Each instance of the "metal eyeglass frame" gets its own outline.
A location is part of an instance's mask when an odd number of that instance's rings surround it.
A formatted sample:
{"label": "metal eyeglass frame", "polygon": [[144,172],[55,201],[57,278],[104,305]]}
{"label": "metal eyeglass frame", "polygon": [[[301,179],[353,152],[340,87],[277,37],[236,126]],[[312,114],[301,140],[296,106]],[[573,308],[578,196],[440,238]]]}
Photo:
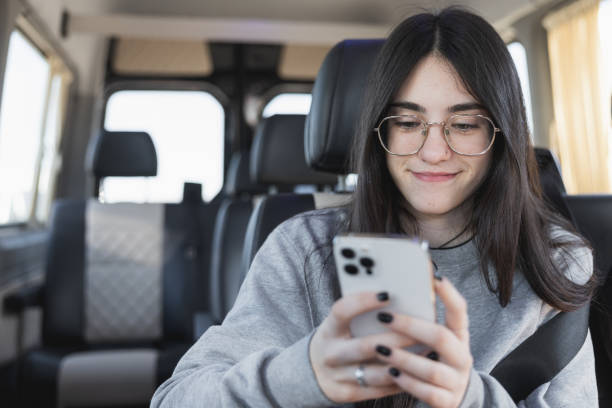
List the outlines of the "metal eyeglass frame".
{"label": "metal eyeglass frame", "polygon": [[[455,153],[460,155],[473,157],[483,155],[487,153],[493,145],[497,133],[501,131],[501,129],[497,128],[491,119],[481,114],[453,114],[445,120],[441,122],[428,122],[415,115],[393,115],[384,117],[374,129],[377,133],[379,141],[384,150],[388,153],[395,156],[410,156],[418,153],[424,145],[429,134],[429,128],[433,125],[439,125],[443,127],[444,131],[444,138],[449,148]],[[450,132],[445,123],[457,117],[478,117],[487,120],[491,125],[493,129],[493,135],[489,144],[486,149],[479,153],[472,154],[462,153],[455,150],[451,145],[448,139]],[[422,143],[414,152],[405,154],[392,153],[385,145],[383,141],[380,128],[386,120],[403,117],[412,117],[420,121],[423,126],[422,133],[424,133],[424,138]]]}

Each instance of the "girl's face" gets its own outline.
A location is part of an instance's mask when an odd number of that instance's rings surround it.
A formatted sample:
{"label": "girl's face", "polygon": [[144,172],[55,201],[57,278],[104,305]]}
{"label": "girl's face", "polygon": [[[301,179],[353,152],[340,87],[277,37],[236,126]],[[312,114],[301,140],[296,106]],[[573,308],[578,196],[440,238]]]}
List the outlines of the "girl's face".
{"label": "girl's face", "polygon": [[[462,204],[466,203],[486,175],[491,161],[492,149],[483,155],[473,157],[460,155],[452,151],[446,143],[442,126],[433,125],[429,127],[428,137],[418,153],[408,156],[395,156],[387,154],[387,166],[395,184],[409,205],[410,212],[418,219],[452,215],[461,215]],[[441,57],[430,55],[419,62],[413,71],[407,78],[392,101],[393,107],[388,115],[416,115],[428,122],[443,122],[453,113],[489,115],[469,93],[465,88],[453,67]]]}

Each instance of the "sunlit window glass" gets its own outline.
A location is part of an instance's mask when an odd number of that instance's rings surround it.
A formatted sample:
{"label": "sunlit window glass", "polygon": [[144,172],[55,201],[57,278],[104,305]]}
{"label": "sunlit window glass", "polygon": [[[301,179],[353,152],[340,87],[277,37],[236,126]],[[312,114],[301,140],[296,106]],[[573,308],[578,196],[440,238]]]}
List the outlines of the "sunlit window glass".
{"label": "sunlit window glass", "polygon": [[508,45],[508,49],[515,64],[521,85],[527,116],[528,125],[531,133],[533,133],[533,119],[530,89],[526,51],[523,45],[518,42],[514,42]]}
{"label": "sunlit window glass", "polygon": [[199,91],[133,91],[127,90],[114,93],[108,100],[105,119],[105,129],[113,131],[144,131],[150,134],[156,149],[158,161],[158,176],[149,178],[115,177],[106,178],[102,183],[103,200],[107,202],[181,202],[184,182],[202,183],[203,199],[208,202],[220,191],[223,183],[224,129],[224,114],[222,106],[210,93]]}
{"label": "sunlit window glass", "polygon": [[311,94],[299,93],[287,93],[283,94],[280,94],[271,99],[266,105],[263,110],[262,115],[265,118],[277,114],[308,114],[311,102]]}
{"label": "sunlit window glass", "polygon": [[49,65],[44,56],[18,31],[14,31],[10,38],[4,81],[0,115],[0,224],[27,221],[30,215],[34,198],[37,164],[40,146],[46,95],[49,78]]}
{"label": "sunlit window glass", "polygon": [[358,181],[358,174],[352,173],[346,176],[345,182],[347,191],[354,191],[357,185]]}

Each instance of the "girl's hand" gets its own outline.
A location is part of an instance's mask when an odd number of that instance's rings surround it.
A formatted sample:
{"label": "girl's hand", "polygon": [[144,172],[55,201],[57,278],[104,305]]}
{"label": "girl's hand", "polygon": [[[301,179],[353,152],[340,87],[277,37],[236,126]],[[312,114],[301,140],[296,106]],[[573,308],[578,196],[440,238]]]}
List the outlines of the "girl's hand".
{"label": "girl's hand", "polygon": [[470,353],[467,308],[466,301],[447,279],[435,282],[435,290],[446,307],[446,326],[403,315],[394,315],[388,325],[394,332],[412,338],[417,342],[430,347],[439,355],[439,361],[435,361],[435,353],[433,359],[412,353],[394,345],[380,344],[378,348],[379,352],[379,360],[390,365],[388,375],[400,388],[434,408],[455,408],[459,406],[467,388],[473,363],[473,359]]}
{"label": "girl's hand", "polygon": [[[387,293],[364,292],[343,297],[334,303],[330,313],[317,329],[311,340],[309,349],[310,359],[316,379],[321,389],[330,400],[337,403],[345,403],[377,398],[403,391],[388,373],[389,365],[378,362],[376,348],[377,344],[385,344],[398,349],[414,344],[413,340],[399,332],[390,332],[357,338],[351,336],[349,325],[351,319],[360,314],[386,306],[389,302]],[[365,383],[360,385],[355,372],[362,368]]]}

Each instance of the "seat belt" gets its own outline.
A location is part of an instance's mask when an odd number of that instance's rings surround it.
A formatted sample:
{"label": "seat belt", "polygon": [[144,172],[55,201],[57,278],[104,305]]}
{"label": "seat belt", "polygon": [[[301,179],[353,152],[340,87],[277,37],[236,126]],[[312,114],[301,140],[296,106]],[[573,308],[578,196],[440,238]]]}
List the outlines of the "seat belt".
{"label": "seat belt", "polygon": [[490,374],[500,382],[516,403],[523,400],[533,391],[541,385],[551,381],[576,355],[585,342],[588,331],[589,309],[589,303],[576,310],[569,312],[561,312],[540,327],[494,367]]}

